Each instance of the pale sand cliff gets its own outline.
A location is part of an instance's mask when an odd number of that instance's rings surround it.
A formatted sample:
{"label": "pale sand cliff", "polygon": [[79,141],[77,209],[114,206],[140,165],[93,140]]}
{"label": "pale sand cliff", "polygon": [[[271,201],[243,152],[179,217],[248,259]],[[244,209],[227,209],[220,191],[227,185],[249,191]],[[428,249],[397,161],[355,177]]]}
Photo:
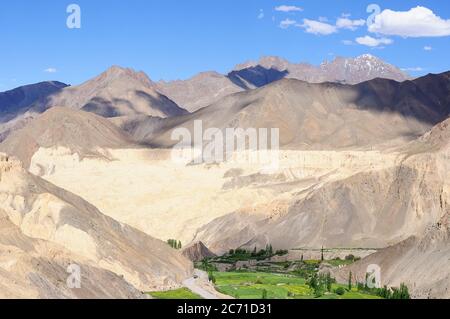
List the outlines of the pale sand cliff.
{"label": "pale sand cliff", "polygon": [[[402,157],[396,154],[384,154],[380,152],[316,152],[284,151],[280,152],[280,166],[278,170],[269,174],[263,171],[264,166],[258,167],[249,163],[223,163],[219,165],[186,165],[177,163],[172,160],[170,151],[129,149],[125,150],[108,150],[115,160],[109,161],[97,158],[86,158],[82,160],[68,150],[40,148],[32,158],[30,170],[51,182],[82,196],[115,219],[133,226],[160,239],[176,238],[186,244],[190,242],[199,228],[217,218],[237,210],[255,210],[263,205],[271,206],[274,201],[289,201],[294,194],[306,191],[305,195],[310,191],[332,181],[343,179],[360,171],[377,170],[394,166]],[[238,176],[232,175],[237,170]]]}
{"label": "pale sand cliff", "polygon": [[[60,293],[61,297],[73,297],[77,294],[67,292],[64,282],[69,275],[61,276],[69,263],[79,264],[83,270],[95,276],[88,279],[86,291],[81,291],[79,297],[126,297],[127,291],[130,297],[140,292],[179,287],[184,280],[192,275],[192,263],[166,244],[131,227],[117,222],[101,213],[98,209],[81,198],[27,172],[19,161],[4,155],[0,154],[0,216],[2,231],[0,235],[0,245],[7,250],[2,250],[2,258],[4,262],[0,264],[0,271],[5,275],[9,272],[12,278],[16,276],[22,279],[16,283],[25,287],[27,279],[32,281],[34,275],[40,281],[28,283],[36,290],[24,291],[24,296],[36,297],[41,294],[48,297],[55,296]],[[97,282],[102,277],[116,281],[122,291],[114,292],[114,285],[103,286]],[[3,290],[4,296],[21,296],[20,290]],[[48,285],[54,288],[53,293],[42,285]],[[17,263],[23,267],[13,267]],[[52,274],[51,268],[56,269]]]}

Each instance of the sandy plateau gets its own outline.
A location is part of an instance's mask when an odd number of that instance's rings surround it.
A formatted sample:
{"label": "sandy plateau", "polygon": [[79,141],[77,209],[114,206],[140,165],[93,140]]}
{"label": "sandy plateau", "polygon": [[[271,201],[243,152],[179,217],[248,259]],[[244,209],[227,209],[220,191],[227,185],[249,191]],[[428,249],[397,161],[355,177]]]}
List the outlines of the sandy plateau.
{"label": "sandy plateau", "polygon": [[30,171],[59,186],[81,196],[114,219],[137,228],[152,236],[163,240],[174,238],[181,240],[185,245],[191,242],[199,228],[217,218],[238,210],[242,210],[258,212],[258,207],[267,207],[268,214],[273,215],[285,214],[288,202],[292,199],[293,194],[302,193],[306,196],[311,191],[327,183],[345,178],[362,171],[379,170],[396,165],[403,158],[397,154],[390,154],[374,151],[365,152],[351,151],[346,152],[308,151],[280,151],[279,170],[269,172],[265,171],[265,166],[258,167],[250,163],[225,163],[213,165],[186,165],[172,160],[170,151],[164,150],[130,149],[108,150],[114,160],[107,160],[96,158],[80,158],[64,148],[50,149],[40,148],[32,158]]}

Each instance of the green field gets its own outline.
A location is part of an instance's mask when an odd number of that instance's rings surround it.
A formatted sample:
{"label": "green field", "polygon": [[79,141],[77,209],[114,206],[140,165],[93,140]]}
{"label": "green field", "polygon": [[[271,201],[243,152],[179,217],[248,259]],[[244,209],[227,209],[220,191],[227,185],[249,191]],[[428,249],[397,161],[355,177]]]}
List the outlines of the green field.
{"label": "green field", "polygon": [[[214,276],[216,280],[216,289],[222,293],[229,295],[238,299],[261,299],[265,290],[267,294],[267,299],[310,299],[315,298],[314,294],[304,279],[294,276],[283,274],[275,274],[255,272],[215,272]],[[317,299],[380,299],[379,297],[359,292],[355,289],[348,291],[342,296],[332,293],[326,293]],[[333,284],[332,291],[339,287],[346,288],[343,285]]]}
{"label": "green field", "polygon": [[187,299],[202,299],[201,297],[193,293],[189,290],[186,288],[183,288],[175,290],[158,292],[149,292],[148,294],[153,297],[157,299],[167,299],[171,300],[180,299],[182,300]]}

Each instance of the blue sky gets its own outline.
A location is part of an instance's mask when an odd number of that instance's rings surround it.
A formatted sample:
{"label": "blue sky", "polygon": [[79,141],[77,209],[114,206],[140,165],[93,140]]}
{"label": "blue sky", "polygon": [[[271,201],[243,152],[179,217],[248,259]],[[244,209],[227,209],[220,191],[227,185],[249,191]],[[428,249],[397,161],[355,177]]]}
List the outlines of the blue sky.
{"label": "blue sky", "polygon": [[[294,62],[306,62],[318,64],[335,56],[355,56],[365,53],[376,55],[402,68],[408,69],[415,76],[431,72],[435,73],[450,70],[450,60],[447,56],[450,51],[450,6],[447,1],[435,0],[357,1],[313,0],[289,1],[273,0],[72,0],[17,0],[0,3],[0,92],[24,84],[48,80],[57,80],[72,84],[78,84],[100,73],[112,65],[120,65],[145,71],[153,80],[165,79],[169,80],[187,78],[201,71],[212,70],[227,72],[237,64],[266,55],[278,55]],[[81,29],[69,29],[66,25],[68,14],[65,9],[72,3],[78,4],[81,9]],[[370,3],[377,3],[381,10],[380,19],[373,29],[365,24],[370,14],[366,10]],[[418,6],[424,7],[422,11],[412,12],[405,16],[403,25],[396,25],[396,12],[405,12]],[[431,25],[421,25],[420,14],[433,15]]]}

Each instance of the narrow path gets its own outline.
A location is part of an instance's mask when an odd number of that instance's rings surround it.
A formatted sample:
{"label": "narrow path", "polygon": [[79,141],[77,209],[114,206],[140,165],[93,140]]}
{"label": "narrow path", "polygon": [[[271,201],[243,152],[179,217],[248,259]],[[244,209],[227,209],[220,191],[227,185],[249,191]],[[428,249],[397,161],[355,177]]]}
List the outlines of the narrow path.
{"label": "narrow path", "polygon": [[194,293],[200,296],[205,299],[233,299],[230,297],[222,294],[216,291],[211,283],[209,282],[207,273],[203,271],[195,269],[194,276],[184,281],[183,285]]}

